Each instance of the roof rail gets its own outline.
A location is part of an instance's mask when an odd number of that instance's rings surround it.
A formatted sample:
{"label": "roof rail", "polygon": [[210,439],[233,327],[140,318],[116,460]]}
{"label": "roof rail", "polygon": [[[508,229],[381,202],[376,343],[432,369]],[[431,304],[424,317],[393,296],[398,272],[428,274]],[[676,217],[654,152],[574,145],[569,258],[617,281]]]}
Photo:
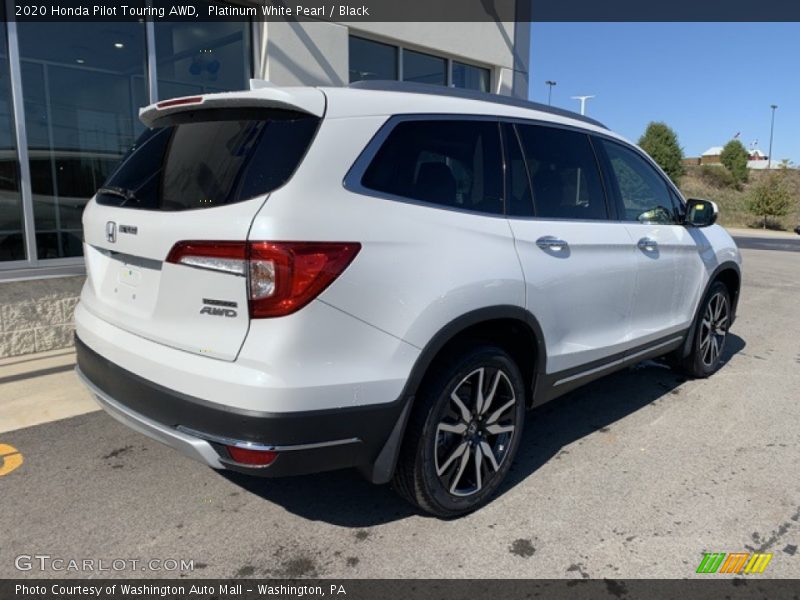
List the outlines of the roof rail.
{"label": "roof rail", "polygon": [[458,88],[446,87],[436,85],[388,80],[363,80],[349,84],[349,88],[357,89],[412,93],[445,96],[488,102],[544,112],[565,117],[584,122],[603,128],[608,129],[604,124],[596,120],[571,111],[509,96]]}

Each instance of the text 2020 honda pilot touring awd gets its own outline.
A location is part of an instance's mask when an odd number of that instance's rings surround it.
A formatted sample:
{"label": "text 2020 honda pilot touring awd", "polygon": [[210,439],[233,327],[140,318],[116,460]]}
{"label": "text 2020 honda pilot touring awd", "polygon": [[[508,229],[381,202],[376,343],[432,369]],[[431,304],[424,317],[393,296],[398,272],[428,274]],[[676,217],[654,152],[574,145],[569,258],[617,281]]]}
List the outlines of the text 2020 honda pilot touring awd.
{"label": "text 2020 honda pilot touring awd", "polygon": [[491,95],[389,83],[358,84],[347,88],[278,88],[254,82],[254,90],[175,99],[148,106],[140,114],[148,128],[88,206],[83,216],[87,280],[75,315],[79,373],[106,410],[122,422],[215,468],[276,476],[357,466],[373,483],[393,482],[401,494],[428,512],[447,517],[476,509],[491,497],[507,473],[521,440],[524,411],[633,362],[664,355],[693,376],[704,377],[717,370],[740,293],[740,255],[730,236],[717,224],[714,203],[685,199],[647,155],[595,121],[564,111]]}

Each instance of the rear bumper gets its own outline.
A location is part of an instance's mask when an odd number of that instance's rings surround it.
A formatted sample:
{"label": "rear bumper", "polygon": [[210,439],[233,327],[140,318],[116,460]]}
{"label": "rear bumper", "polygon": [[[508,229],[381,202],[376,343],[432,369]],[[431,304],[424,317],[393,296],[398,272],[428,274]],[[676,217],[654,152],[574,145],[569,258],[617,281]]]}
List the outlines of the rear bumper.
{"label": "rear bumper", "polygon": [[[90,348],[76,335],[77,372],[105,410],[117,420],[142,433],[216,469],[224,468],[264,476],[282,476],[318,472],[350,467],[368,467],[376,461],[402,412],[403,402],[399,400],[390,403],[337,409],[280,413],[259,412],[230,407],[185,395],[143,378],[113,363]],[[252,467],[234,463],[226,450],[226,445],[272,449],[279,455],[268,467]]]}

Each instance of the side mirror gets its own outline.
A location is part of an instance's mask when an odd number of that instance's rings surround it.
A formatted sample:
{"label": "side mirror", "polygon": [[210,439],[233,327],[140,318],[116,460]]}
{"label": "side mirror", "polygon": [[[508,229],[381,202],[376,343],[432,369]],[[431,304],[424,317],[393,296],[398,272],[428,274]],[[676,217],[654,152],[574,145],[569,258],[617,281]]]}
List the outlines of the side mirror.
{"label": "side mirror", "polygon": [[718,217],[719,211],[717,205],[712,201],[697,199],[689,199],[687,202],[687,213],[685,219],[685,224],[695,227],[706,227],[714,224]]}

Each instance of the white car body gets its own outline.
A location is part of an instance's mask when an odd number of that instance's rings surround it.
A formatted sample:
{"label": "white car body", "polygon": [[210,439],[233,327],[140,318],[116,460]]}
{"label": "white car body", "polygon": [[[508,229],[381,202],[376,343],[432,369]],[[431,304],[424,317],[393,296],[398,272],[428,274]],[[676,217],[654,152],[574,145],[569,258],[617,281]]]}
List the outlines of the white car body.
{"label": "white car body", "polygon": [[[587,221],[485,214],[393,198],[364,189],[353,179],[394,123],[422,118],[474,118],[561,127],[633,146],[598,124],[546,108],[456,95],[410,92],[388,89],[258,87],[250,91],[210,95],[186,104],[146,107],[141,114],[146,125],[180,111],[235,107],[256,107],[295,111],[319,117],[319,128],[289,181],[273,191],[236,203],[195,210],[168,211],[128,208],[89,202],[83,216],[87,280],[75,313],[80,373],[108,411],[123,422],[215,468],[232,468],[271,475],[357,466],[376,482],[388,481],[416,388],[438,351],[458,334],[483,322],[515,322],[527,333],[530,363],[523,370],[530,378],[530,407],[630,363],[686,347],[701,299],[715,277],[731,281],[734,304],[738,289],[740,255],[731,237],[717,224],[705,228],[607,219]],[[275,318],[249,318],[246,277],[165,261],[174,245],[187,240],[357,242],[362,249],[329,286],[299,311]],[[279,457],[265,469],[246,465],[227,455],[222,446],[275,450]],[[235,317],[200,312],[206,298],[224,299]],[[125,389],[159,402],[177,398],[182,404],[167,415],[141,397],[129,398]],[[566,241],[569,254],[541,248],[542,238]],[[658,244],[655,252],[636,245],[644,238]],[[216,415],[234,415],[218,429]],[[658,169],[673,194],[680,193]],[[253,421],[237,432],[236,422]]]}

